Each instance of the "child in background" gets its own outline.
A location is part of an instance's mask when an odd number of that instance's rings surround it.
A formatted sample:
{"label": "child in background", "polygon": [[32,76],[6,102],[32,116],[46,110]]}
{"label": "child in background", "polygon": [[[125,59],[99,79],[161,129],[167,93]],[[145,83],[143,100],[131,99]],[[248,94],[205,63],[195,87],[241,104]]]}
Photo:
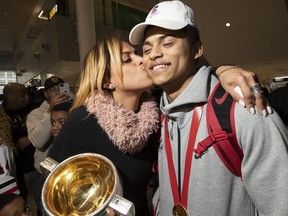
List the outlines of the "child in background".
{"label": "child in background", "polygon": [[[54,139],[58,134],[62,127],[62,126],[68,117],[69,115],[69,111],[72,105],[72,103],[70,102],[62,102],[64,103],[57,104],[52,108],[50,116],[51,128],[51,133]],[[42,161],[40,164],[42,164],[40,167],[42,174],[40,181],[39,179],[38,194],[37,199],[36,199],[38,203],[41,203],[41,193],[43,185],[44,185],[45,179],[46,178],[48,174],[46,173],[45,168],[41,167],[42,166],[43,166]],[[37,205],[41,205],[43,204],[39,204]],[[50,145],[49,149],[51,147]]]}
{"label": "child in background", "polygon": [[58,104],[54,106],[51,112],[51,118],[50,116],[51,126],[51,132],[53,137],[55,138],[58,134],[69,115],[69,111],[73,103],[67,102],[59,104]]}

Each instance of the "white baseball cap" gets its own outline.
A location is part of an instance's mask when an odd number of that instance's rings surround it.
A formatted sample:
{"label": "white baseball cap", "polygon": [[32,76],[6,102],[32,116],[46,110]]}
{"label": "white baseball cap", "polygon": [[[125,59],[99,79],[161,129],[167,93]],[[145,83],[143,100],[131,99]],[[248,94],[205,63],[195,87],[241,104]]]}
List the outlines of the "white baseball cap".
{"label": "white baseball cap", "polygon": [[144,22],[137,25],[131,30],[129,36],[129,40],[131,44],[136,45],[143,43],[144,34],[146,27],[150,25],[159,27],[171,30],[180,30],[188,25],[195,26],[194,14],[192,9],[178,0],[172,1],[165,1],[158,4],[153,7],[146,18]]}

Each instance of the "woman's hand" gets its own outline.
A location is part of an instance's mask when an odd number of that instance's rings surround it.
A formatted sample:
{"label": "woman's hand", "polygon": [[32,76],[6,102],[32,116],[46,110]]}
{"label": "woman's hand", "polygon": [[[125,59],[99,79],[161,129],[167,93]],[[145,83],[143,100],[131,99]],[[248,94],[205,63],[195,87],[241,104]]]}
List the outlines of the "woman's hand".
{"label": "woman's hand", "polygon": [[238,66],[221,66],[217,68],[216,73],[224,89],[237,101],[243,106],[247,108],[252,114],[255,114],[255,104],[258,110],[263,116],[267,116],[267,115],[272,113],[272,110],[268,103],[266,99],[263,91],[258,92],[252,91],[252,87],[259,83],[256,74],[252,72],[244,70]]}

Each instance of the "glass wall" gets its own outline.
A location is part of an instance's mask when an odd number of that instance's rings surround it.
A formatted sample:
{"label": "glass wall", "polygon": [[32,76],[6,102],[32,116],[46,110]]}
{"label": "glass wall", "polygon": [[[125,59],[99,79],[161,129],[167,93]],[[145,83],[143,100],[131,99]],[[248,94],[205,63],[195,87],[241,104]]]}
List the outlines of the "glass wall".
{"label": "glass wall", "polygon": [[5,72],[0,72],[0,94],[3,94],[3,89],[6,84],[10,82],[15,82],[17,81],[16,77],[16,73],[12,71],[9,71]]}

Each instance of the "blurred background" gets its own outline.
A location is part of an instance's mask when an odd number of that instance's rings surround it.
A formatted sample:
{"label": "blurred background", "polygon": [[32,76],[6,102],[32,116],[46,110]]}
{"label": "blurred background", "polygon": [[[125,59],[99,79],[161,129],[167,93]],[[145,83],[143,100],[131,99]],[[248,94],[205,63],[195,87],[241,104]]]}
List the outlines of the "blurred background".
{"label": "blurred background", "polygon": [[[0,0],[0,95],[4,85],[8,82],[14,81],[38,88],[42,86],[46,78],[55,75],[63,78],[72,85],[78,78],[83,57],[93,45],[96,38],[100,38],[115,32],[119,32],[128,40],[129,30],[136,24],[143,21],[151,8],[160,1],[150,0],[141,1],[137,0]],[[204,55],[207,61],[214,66],[222,64],[236,64],[256,73],[262,85],[270,91],[288,82],[288,6],[288,0],[243,0],[239,1],[223,0],[182,0],[186,4],[191,6],[194,11],[204,47]]]}

